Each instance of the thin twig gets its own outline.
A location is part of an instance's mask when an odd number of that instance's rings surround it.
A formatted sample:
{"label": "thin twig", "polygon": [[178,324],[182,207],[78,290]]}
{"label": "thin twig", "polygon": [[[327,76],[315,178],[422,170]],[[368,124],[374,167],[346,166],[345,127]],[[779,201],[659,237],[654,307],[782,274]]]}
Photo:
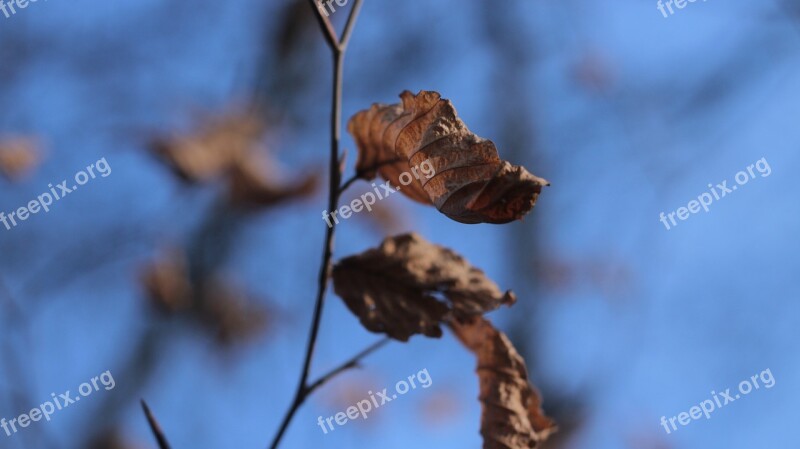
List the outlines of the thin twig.
{"label": "thin twig", "polygon": [[281,425],[281,430],[271,445],[272,449],[277,448],[281,438],[293,416],[299,408],[312,393],[317,389],[338,375],[350,369],[357,367],[362,359],[383,346],[390,341],[390,338],[385,337],[366,348],[337,367],[325,374],[309,385],[305,386],[300,394],[296,396]]}
{"label": "thin twig", "polygon": [[357,367],[362,359],[371,353],[375,351],[390,341],[390,338],[385,337],[362,351],[341,365],[322,376],[308,387],[307,391],[307,395],[311,393],[339,374],[347,370]]}
{"label": "thin twig", "polygon": [[339,42],[338,48],[339,52],[344,53],[346,49],[352,34],[355,24],[357,18],[359,14],[361,6],[362,6],[363,0],[356,0],[356,1],[348,17],[342,37]]}
{"label": "thin twig", "polygon": [[170,449],[170,446],[162,430],[160,425],[152,413],[146,402],[142,398],[141,403],[142,407],[151,429],[158,443],[160,449]]}
{"label": "thin twig", "polygon": [[[295,413],[304,401],[307,394],[307,385],[311,361],[315,347],[319,329],[330,270],[333,251],[335,224],[327,229],[322,260],[319,273],[317,294],[310,333],[302,370],[295,397],[281,424],[278,432],[270,448],[276,449]],[[339,143],[338,128],[340,124],[341,80],[341,71],[342,53],[335,53],[334,99],[334,110],[332,114],[332,137],[330,171],[329,175],[330,179],[328,210],[337,210],[339,195],[338,190],[341,174],[338,162],[338,149]]]}
{"label": "thin twig", "polygon": [[362,179],[366,180],[365,174],[376,170],[386,165],[402,161],[402,158],[394,158],[394,159],[382,161],[371,166],[360,170],[357,170],[356,174],[351,177],[344,182],[342,184],[339,188],[339,195],[341,195],[355,182]]}
{"label": "thin twig", "polygon": [[[301,396],[306,389],[310,370],[311,361],[315,347],[321,320],[328,280],[330,275],[334,241],[335,225],[327,228],[322,261],[319,272],[318,283],[318,292],[316,300],[309,340],[298,390],[298,396]],[[341,120],[341,109],[342,83],[341,79],[343,54],[337,53],[334,60],[335,72],[333,85],[334,95],[332,118],[332,132],[329,179],[330,177],[328,210],[337,210],[339,197],[338,188],[340,183],[341,173],[338,162]]]}
{"label": "thin twig", "polygon": [[323,14],[320,4],[315,0],[310,0],[313,10],[322,30],[327,43],[333,52],[339,50],[339,42],[332,24],[327,16]]}
{"label": "thin twig", "polygon": [[[331,142],[329,166],[329,193],[328,210],[337,210],[340,197],[341,167],[339,162],[342,115],[342,88],[343,66],[346,45],[350,37],[363,0],[357,0],[349,14],[341,42],[337,37],[330,21],[318,8],[315,0],[310,0],[324,34],[334,56],[333,75],[333,97],[331,113]],[[313,389],[308,384],[309,373],[320,326],[326,292],[332,266],[335,226],[327,227],[318,280],[318,289],[308,343],[298,386],[292,403],[285,415],[277,433],[272,442],[271,449],[276,449],[296,412]]]}
{"label": "thin twig", "polygon": [[339,188],[339,193],[340,195],[344,193],[353,183],[361,179],[363,179],[363,175],[361,174],[356,174],[351,177],[344,182],[342,184]]}

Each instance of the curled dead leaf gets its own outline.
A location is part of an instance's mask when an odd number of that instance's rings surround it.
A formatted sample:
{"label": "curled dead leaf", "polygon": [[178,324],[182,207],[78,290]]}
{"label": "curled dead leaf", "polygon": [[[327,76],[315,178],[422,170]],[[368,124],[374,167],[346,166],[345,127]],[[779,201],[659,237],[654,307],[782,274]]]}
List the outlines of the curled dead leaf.
{"label": "curled dead leaf", "polygon": [[373,332],[384,333],[397,340],[406,341],[414,334],[422,334],[432,337],[440,337],[442,333],[440,324],[452,318],[463,319],[493,310],[504,304],[509,305],[515,301],[515,296],[509,291],[505,293],[479,269],[473,267],[463,258],[449,249],[429,243],[417,234],[411,233],[385,239],[379,247],[342,260],[333,267],[333,279],[335,291],[366,328]]}
{"label": "curled dead leaf", "polygon": [[33,138],[19,137],[0,141],[0,173],[8,179],[14,181],[19,179],[35,167],[41,161],[41,155],[38,144]]}
{"label": "curled dead leaf", "polygon": [[526,449],[535,448],[557,429],[555,423],[545,415],[541,407],[542,401],[536,389],[530,384],[525,363],[506,335],[493,327],[491,323],[482,317],[474,317],[468,320],[451,322],[451,327],[461,342],[476,355],[480,390],[479,399],[482,405],[482,415],[481,432],[484,440],[483,449]]}
{"label": "curled dead leaf", "polygon": [[359,112],[349,120],[348,129],[357,143],[359,154],[356,170],[366,179],[372,180],[378,173],[397,187],[401,173],[411,173],[412,169],[429,160],[435,174],[429,178],[420,176],[400,191],[411,199],[427,204],[433,204],[441,212],[456,221],[469,224],[480,223],[500,224],[520,219],[533,208],[541,190],[548,182],[531,174],[523,167],[514,165],[500,159],[495,144],[472,133],[459,118],[451,102],[443,99],[438,92],[421,91],[417,96],[406,90],[400,95],[402,103],[390,105],[375,104],[370,109]]}

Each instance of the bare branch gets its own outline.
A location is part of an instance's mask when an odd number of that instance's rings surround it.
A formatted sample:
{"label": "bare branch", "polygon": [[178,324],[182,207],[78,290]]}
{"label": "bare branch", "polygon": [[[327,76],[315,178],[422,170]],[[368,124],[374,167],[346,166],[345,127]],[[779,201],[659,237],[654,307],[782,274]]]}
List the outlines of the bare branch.
{"label": "bare branch", "polygon": [[313,10],[322,30],[327,43],[333,52],[339,51],[340,44],[332,24],[328,16],[324,15],[321,8],[321,4],[316,1],[318,0],[309,0]]}
{"label": "bare branch", "polygon": [[353,29],[363,3],[363,0],[356,0],[354,5],[349,14],[342,37],[339,42],[338,49],[340,52],[344,52],[346,49],[352,34]]}
{"label": "bare branch", "polygon": [[[349,15],[343,36],[343,44],[338,40],[329,19],[323,15],[315,0],[310,0],[327,41],[334,57],[330,130],[331,143],[329,161],[329,183],[328,210],[337,210],[341,193],[340,186],[342,174],[340,160],[340,145],[342,122],[342,95],[344,54],[363,0],[357,0]],[[285,415],[277,433],[270,447],[276,449],[296,412],[311,392],[333,376],[353,366],[357,362],[351,361],[330,375],[314,383],[313,388],[308,383],[310,368],[318,335],[328,283],[332,267],[333,246],[336,225],[327,228],[318,280],[318,289],[308,343],[298,386],[292,403]],[[368,350],[365,355],[372,351]]]}

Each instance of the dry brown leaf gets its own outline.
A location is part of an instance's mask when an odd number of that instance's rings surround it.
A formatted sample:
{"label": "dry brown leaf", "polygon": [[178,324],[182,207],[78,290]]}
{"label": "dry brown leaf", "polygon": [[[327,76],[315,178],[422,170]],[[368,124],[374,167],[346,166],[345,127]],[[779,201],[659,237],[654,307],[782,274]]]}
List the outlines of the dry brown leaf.
{"label": "dry brown leaf", "polygon": [[541,407],[542,401],[536,389],[529,383],[526,364],[505,334],[494,328],[490,322],[482,317],[475,317],[466,321],[451,323],[451,328],[464,345],[476,355],[480,390],[479,399],[482,405],[482,415],[481,432],[484,440],[483,449],[524,449],[535,448],[557,429],[555,423],[545,415]]}
{"label": "dry brown leaf", "polygon": [[35,167],[41,161],[41,154],[37,143],[34,139],[28,138],[20,137],[0,141],[0,174],[4,175],[8,180],[14,181],[19,179]]}
{"label": "dry brown leaf", "polygon": [[398,340],[406,341],[414,334],[422,334],[432,337],[440,337],[442,333],[440,324],[451,318],[466,318],[493,310],[504,304],[511,305],[516,297],[509,291],[504,293],[480,270],[471,266],[467,261],[449,249],[429,243],[417,234],[411,233],[385,239],[379,247],[344,259],[335,265],[333,272],[334,289],[367,329],[373,332],[385,333]]}
{"label": "dry brown leaf", "polygon": [[227,173],[234,164],[251,151],[263,135],[264,129],[263,121],[257,115],[242,113],[230,113],[212,119],[200,125],[198,129],[185,134],[177,134],[167,137],[159,137],[152,142],[151,149],[158,156],[183,180],[193,183],[208,181]]}
{"label": "dry brown leaf", "polygon": [[[348,130],[353,135],[360,150],[356,170],[368,180],[375,178],[376,171],[395,186],[400,186],[399,177],[403,172],[412,173],[412,169],[429,159],[436,174],[429,178],[422,176],[400,189],[402,193],[419,202],[435,205],[438,210],[452,219],[466,224],[483,223],[501,224],[520,219],[532,209],[541,190],[548,182],[531,174],[523,167],[514,165],[500,159],[495,144],[472,133],[458,117],[455,109],[449,100],[443,100],[438,92],[421,91],[417,96],[406,90],[400,95],[402,103],[390,105],[376,104],[352,117],[348,124]],[[380,164],[397,158],[401,159],[393,163]]]}

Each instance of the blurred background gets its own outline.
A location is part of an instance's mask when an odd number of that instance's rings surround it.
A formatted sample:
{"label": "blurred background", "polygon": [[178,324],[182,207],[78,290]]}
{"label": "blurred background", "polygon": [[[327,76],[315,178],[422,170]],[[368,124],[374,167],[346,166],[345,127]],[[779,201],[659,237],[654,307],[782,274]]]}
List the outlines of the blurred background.
{"label": "blurred background", "polygon": [[[545,410],[562,429],[544,448],[605,449],[798,448],[800,437],[794,428],[800,397],[798,253],[798,188],[790,174],[800,166],[800,1],[696,1],[665,19],[653,1],[406,1],[366,0],[347,54],[344,89],[344,118],[376,102],[396,102],[400,91],[436,90],[452,100],[472,132],[495,141],[502,157],[552,182],[526,220],[502,226],[462,225],[400,196],[387,197],[372,214],[359,213],[338,227],[335,260],[375,246],[386,236],[414,229],[428,240],[454,249],[520,299],[515,307],[490,314],[526,358],[532,381],[543,392]],[[155,443],[137,401],[146,397],[174,448],[262,448],[270,442],[295,390],[310,324],[323,239],[331,59],[307,1],[74,0],[33,3],[0,22],[0,210],[8,214],[103,157],[113,169],[11,230],[0,229],[0,417],[11,419],[109,369],[117,384],[8,438],[0,432],[0,448],[153,448]],[[438,341],[415,336],[407,345],[393,342],[323,388],[295,415],[281,448],[480,447],[480,408],[474,358],[448,333]],[[316,378],[376,340],[331,292],[328,297],[312,374]],[[243,161],[233,179],[208,179],[205,158],[194,165],[173,158],[172,148],[231,132],[232,127],[263,146],[259,161]],[[434,383],[326,435],[316,423],[367,396],[426,368]],[[669,231],[657,220],[763,157],[773,171]],[[777,382],[668,435],[659,422],[769,368]],[[372,189],[360,181],[343,196],[345,201]],[[255,123],[241,117],[241,108],[264,112]],[[355,159],[354,142],[345,134],[350,173]],[[340,30],[351,3],[331,16]]]}

